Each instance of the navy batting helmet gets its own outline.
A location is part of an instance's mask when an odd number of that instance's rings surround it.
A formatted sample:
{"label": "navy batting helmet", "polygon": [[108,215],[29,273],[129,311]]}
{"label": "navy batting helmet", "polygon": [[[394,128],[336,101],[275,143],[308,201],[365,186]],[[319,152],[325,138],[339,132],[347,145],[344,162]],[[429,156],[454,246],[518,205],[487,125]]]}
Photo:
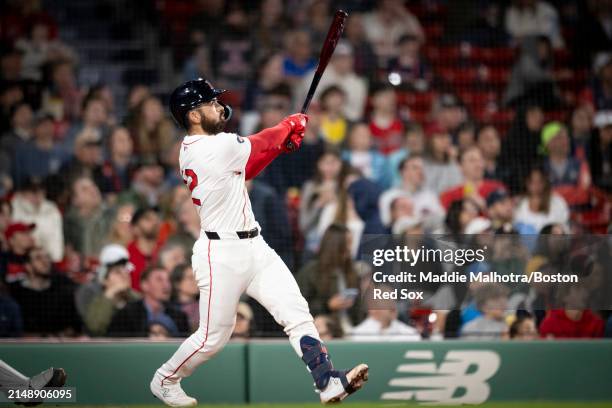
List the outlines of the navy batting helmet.
{"label": "navy batting helmet", "polygon": [[[188,128],[188,122],[185,115],[191,110],[203,104],[211,101],[218,96],[227,91],[223,89],[215,89],[209,81],[201,78],[185,82],[174,90],[171,95],[169,105],[173,117],[178,124],[186,129]],[[219,102],[224,108],[224,118],[226,121],[230,119],[232,112],[231,107],[221,102]]]}

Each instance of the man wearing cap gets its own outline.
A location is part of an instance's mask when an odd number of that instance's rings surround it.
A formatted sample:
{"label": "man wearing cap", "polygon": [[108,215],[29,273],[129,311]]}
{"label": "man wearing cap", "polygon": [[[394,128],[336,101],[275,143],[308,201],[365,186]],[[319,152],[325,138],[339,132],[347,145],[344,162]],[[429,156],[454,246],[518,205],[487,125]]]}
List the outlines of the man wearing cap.
{"label": "man wearing cap", "polygon": [[132,288],[138,291],[140,290],[140,274],[149,266],[151,266],[156,257],[160,247],[158,240],[158,236],[160,224],[160,219],[157,208],[153,207],[144,207],[138,209],[134,214],[131,221],[134,236],[134,240],[128,245],[127,249],[129,253],[129,261],[133,264],[134,268],[131,275]]}
{"label": "man wearing cap", "polygon": [[590,142],[589,159],[590,170],[593,178],[593,183],[598,187],[608,192],[612,192],[612,110],[598,112],[595,117],[595,124],[598,133],[594,134]]}
{"label": "man wearing cap", "polygon": [[467,114],[464,106],[457,96],[451,93],[447,93],[439,96],[437,100],[435,101],[433,109],[433,117],[435,121],[439,123],[441,127],[447,130],[453,138],[455,138],[461,124],[465,122],[467,118]]}
{"label": "man wearing cap", "polygon": [[84,128],[81,132],[77,134],[74,143],[71,160],[66,163],[60,170],[62,176],[68,183],[76,178],[84,175],[89,177],[93,177],[94,173],[102,164],[102,134],[100,130],[93,128]]}
{"label": "man wearing cap", "polygon": [[35,224],[26,224],[19,222],[10,223],[4,232],[6,241],[8,245],[8,252],[1,258],[4,258],[2,263],[0,263],[0,276],[8,283],[14,282],[22,279],[26,277],[25,265],[27,261],[27,253],[34,245],[34,239],[31,232],[35,228]]}
{"label": "man wearing cap", "polygon": [[587,165],[571,155],[571,151],[570,142],[566,127],[559,122],[550,122],[544,126],[541,132],[541,150],[547,156],[544,162],[544,168],[547,173],[553,187],[568,186],[587,188],[590,184],[590,173]]}
{"label": "man wearing cap", "polygon": [[20,186],[11,201],[13,220],[29,224],[37,225],[33,231],[33,236],[37,244],[46,249],[49,253],[53,262],[58,262],[62,260],[64,255],[64,246],[63,225],[62,217],[56,205],[51,201],[46,199],[46,193],[45,189],[39,180],[35,178],[30,178]]}
{"label": "man wearing cap", "polygon": [[131,289],[131,273],[133,269],[133,265],[129,262],[129,254],[124,246],[116,244],[109,244],[103,248],[100,254],[100,265],[97,271],[97,282],[100,287],[100,291],[91,300],[86,311],[84,321],[87,328],[90,333],[95,336],[100,336],[106,333],[114,315],[120,310],[129,302],[139,299],[139,295]]}
{"label": "man wearing cap", "polygon": [[[353,48],[348,42],[340,41],[337,46],[331,58],[330,63],[322,77],[316,92],[314,98],[318,100],[321,91],[332,85],[337,85],[345,92],[347,101],[344,112],[347,118],[352,121],[356,121],[362,118],[366,101],[367,93],[367,88],[365,80],[357,75],[354,71],[354,63]],[[314,68],[310,73],[306,74],[299,85],[297,97],[294,99],[300,101],[304,100],[314,75]]]}

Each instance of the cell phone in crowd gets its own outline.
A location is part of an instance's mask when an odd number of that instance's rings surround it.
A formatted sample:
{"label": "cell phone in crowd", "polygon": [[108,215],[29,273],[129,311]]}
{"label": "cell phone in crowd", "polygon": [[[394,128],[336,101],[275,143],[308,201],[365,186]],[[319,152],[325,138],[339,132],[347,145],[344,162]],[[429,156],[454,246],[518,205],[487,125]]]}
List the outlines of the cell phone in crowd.
{"label": "cell phone in crowd", "polygon": [[359,290],[355,288],[347,288],[342,291],[342,296],[347,299],[354,299],[358,296],[359,292]]}

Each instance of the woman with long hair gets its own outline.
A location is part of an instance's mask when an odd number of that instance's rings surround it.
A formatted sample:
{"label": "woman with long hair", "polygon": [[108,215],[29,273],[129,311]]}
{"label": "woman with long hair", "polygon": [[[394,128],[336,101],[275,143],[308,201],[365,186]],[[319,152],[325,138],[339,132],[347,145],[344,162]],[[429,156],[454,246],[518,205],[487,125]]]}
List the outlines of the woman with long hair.
{"label": "woman with long hair", "polygon": [[341,173],[344,167],[339,151],[335,149],[328,149],[319,157],[313,178],[305,182],[301,191],[300,200],[299,223],[300,229],[305,239],[305,252],[315,252],[319,242],[320,238],[317,233],[317,229],[323,208],[337,199]]}
{"label": "woman with long hair", "polygon": [[199,291],[192,267],[189,265],[182,263],[175,266],[170,272],[170,278],[172,290],[171,295],[171,300],[173,304],[187,315],[190,326],[192,330],[196,330],[199,324],[199,305],[198,307]]}
{"label": "woman with long hair", "polygon": [[147,96],[136,107],[134,116],[129,124],[130,133],[133,135],[135,144],[135,152],[141,156],[157,160],[161,160],[166,151],[170,149],[176,139],[172,123],[166,116],[159,98],[152,96]]}
{"label": "woman with long hair", "polygon": [[359,280],[351,254],[351,234],[348,228],[342,224],[334,223],[326,231],[322,238],[320,248],[315,259],[306,264],[298,273],[296,279],[303,295],[308,302],[312,315],[326,314],[332,317],[345,330],[357,322],[360,316],[359,299]]}
{"label": "woman with long hair", "polygon": [[452,143],[451,136],[448,130],[438,123],[434,122],[429,125],[426,130],[427,140],[425,154],[424,167],[426,176],[425,181],[427,189],[432,190],[438,194],[450,188],[462,183],[463,177],[460,168],[457,163],[458,152],[456,148]]}
{"label": "woman with long hair", "polygon": [[543,227],[549,224],[559,224],[567,226],[569,219],[569,209],[565,200],[559,195],[552,191],[551,184],[544,170],[538,167],[534,167],[528,174],[525,181],[525,191],[524,196],[519,202],[516,209],[514,219],[516,228],[522,233],[531,233],[535,234],[540,233]]}
{"label": "woman with long hair", "polygon": [[[317,236],[321,238],[332,224],[338,224],[345,225],[350,232],[352,244],[350,250],[352,258],[357,257],[362,235],[366,232],[365,230],[366,226],[364,221],[358,212],[357,206],[363,203],[355,201],[356,195],[353,187],[364,181],[374,186],[374,189],[371,189],[363,195],[370,195],[370,198],[374,205],[368,206],[378,212],[377,204],[380,193],[380,189],[374,184],[364,179],[362,174],[358,169],[345,165],[340,175],[337,190],[337,194],[335,199],[327,203],[322,210],[317,227]],[[374,233],[380,233],[380,230],[368,231]],[[364,210],[364,217],[368,215]]]}
{"label": "woman with long hair", "polygon": [[532,102],[524,104],[518,108],[513,122],[502,144],[500,158],[500,167],[507,169],[510,174],[507,182],[512,194],[520,193],[523,183],[531,168],[538,164],[540,157],[538,152],[541,141],[540,134],[545,122],[544,112],[541,106]]}

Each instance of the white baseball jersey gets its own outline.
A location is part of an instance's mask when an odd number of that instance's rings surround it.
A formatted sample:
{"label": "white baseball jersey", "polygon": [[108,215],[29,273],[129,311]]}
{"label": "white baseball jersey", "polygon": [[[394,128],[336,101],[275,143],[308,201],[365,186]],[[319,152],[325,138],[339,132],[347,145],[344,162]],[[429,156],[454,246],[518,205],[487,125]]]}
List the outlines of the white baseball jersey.
{"label": "white baseball jersey", "polygon": [[198,330],[185,340],[171,358],[158,369],[151,384],[162,387],[169,383],[175,383],[190,375],[195,368],[209,359],[222,349],[231,337],[241,296],[245,293],[263,305],[285,329],[291,344],[298,356],[302,356],[300,339],[304,336],[319,337],[307,304],[291,272],[276,252],[269,247],[261,235],[240,239],[235,232],[249,230],[258,227],[253,214],[245,183],[245,168],[251,152],[251,140],[231,133],[220,133],[213,136],[196,135],[185,137],[181,147],[179,159],[181,173],[192,194],[192,199],[199,213],[202,231],[218,232],[221,239],[210,239],[203,233],[195,243],[191,260],[196,281],[200,291],[199,305],[200,319]]}
{"label": "white baseball jersey", "polygon": [[181,146],[179,159],[181,175],[191,192],[193,202],[196,207],[200,217],[202,231],[227,232],[243,231],[250,230],[258,226],[253,214],[245,182],[245,167],[251,151],[251,144],[248,138],[241,137],[236,134],[223,132],[216,135],[194,135],[185,137]]}

